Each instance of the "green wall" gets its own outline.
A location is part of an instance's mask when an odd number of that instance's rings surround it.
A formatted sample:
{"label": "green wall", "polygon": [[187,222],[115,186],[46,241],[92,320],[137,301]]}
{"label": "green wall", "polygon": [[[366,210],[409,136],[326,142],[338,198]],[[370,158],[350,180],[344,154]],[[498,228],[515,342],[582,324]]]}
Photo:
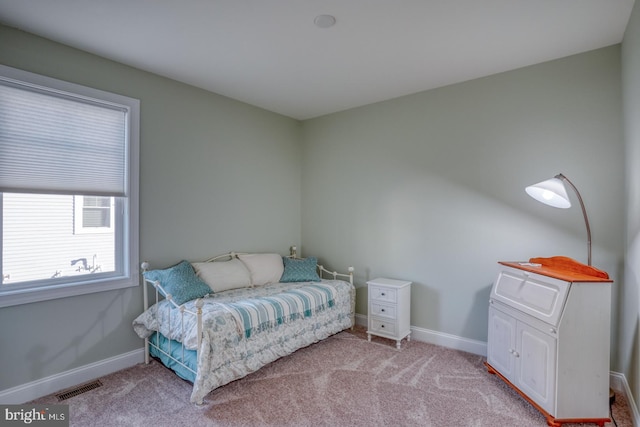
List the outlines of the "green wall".
{"label": "green wall", "polygon": [[[67,47],[11,28],[0,26],[0,63],[13,67],[136,98],[141,100],[140,189],[140,258],[157,267],[166,267],[183,259],[198,260],[229,251],[278,251],[284,254],[292,244],[300,245],[301,212],[299,122],[264,110]],[[132,330],[131,322],[143,309],[141,287],[120,291],[106,292],[0,309],[0,359],[5,367],[0,375],[0,390],[4,390],[141,348],[143,343]]]}
{"label": "green wall", "polygon": [[635,400],[636,407],[640,406],[640,332],[639,328],[640,286],[640,170],[638,166],[640,162],[640,5],[636,3],[626,30],[622,47],[622,80],[624,108],[624,126],[626,146],[625,159],[626,175],[626,244],[625,271],[620,300],[619,329],[619,369],[626,377]]}
{"label": "green wall", "polygon": [[302,239],[306,253],[316,253],[354,265],[359,288],[357,312],[366,313],[366,280],[380,276],[413,281],[411,324],[416,327],[480,341],[487,340],[487,311],[490,288],[497,274],[497,260],[526,260],[531,257],[565,255],[587,263],[586,231],[579,204],[565,211],[540,204],[525,194],[524,187],[563,173],[577,185],[586,204],[592,228],[594,265],[607,271],[618,281],[623,254],[624,150],[621,127],[620,46],[610,47],[310,120],[303,122],[303,196]]}

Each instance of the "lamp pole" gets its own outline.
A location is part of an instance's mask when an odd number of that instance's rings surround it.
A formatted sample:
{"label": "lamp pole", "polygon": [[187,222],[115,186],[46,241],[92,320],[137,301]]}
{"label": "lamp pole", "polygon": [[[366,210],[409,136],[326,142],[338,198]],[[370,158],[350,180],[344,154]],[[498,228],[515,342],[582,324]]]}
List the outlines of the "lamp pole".
{"label": "lamp pole", "polygon": [[591,234],[590,227],[586,211],[583,200],[579,192],[576,187],[567,177],[560,173],[554,177],[564,181],[565,181],[569,184],[576,194],[580,203],[586,227],[587,232],[588,256],[588,265],[590,266],[592,265],[591,248]]}

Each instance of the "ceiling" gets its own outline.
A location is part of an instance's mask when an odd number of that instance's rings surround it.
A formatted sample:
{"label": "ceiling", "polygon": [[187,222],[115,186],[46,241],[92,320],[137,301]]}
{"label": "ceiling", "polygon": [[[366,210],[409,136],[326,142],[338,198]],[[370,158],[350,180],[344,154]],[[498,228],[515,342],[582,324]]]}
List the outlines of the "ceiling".
{"label": "ceiling", "polygon": [[[621,42],[635,0],[52,0],[0,0],[0,22],[83,50],[297,119],[306,119],[513,69],[607,46]],[[336,24],[328,29],[314,25],[314,18],[321,13],[335,16]]]}

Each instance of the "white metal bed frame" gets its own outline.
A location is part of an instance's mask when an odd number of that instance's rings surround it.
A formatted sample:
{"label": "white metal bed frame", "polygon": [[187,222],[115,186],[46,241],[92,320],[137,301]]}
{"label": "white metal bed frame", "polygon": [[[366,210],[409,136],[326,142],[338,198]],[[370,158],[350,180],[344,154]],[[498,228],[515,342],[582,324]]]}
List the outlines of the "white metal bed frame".
{"label": "white metal bed frame", "polygon": [[[178,309],[180,313],[180,327],[184,335],[185,316],[195,316],[197,328],[197,341],[196,360],[198,360],[198,354],[202,339],[202,309],[204,302],[202,298],[197,299],[195,303],[196,310],[190,310],[185,308],[184,304],[178,305],[161,285],[159,281],[155,281],[144,279],[143,291],[144,307],[144,312],[150,307],[149,298],[148,286],[152,286],[155,291],[154,293],[155,297],[151,301],[155,304],[162,300],[161,296],[166,295],[165,299],[171,303],[166,307],[169,325],[171,322],[171,316],[172,308]],[[158,352],[190,372],[195,376],[197,372],[183,362],[185,358],[185,347],[183,343],[179,343],[181,354],[180,360],[176,359],[173,355],[172,349],[173,341],[169,339],[167,350],[163,349],[156,336],[157,344],[152,342],[149,338],[145,338],[145,363],[150,364],[150,347],[154,347]],[[353,287],[353,281],[354,267],[348,267],[348,273],[339,273],[326,269],[323,265],[317,264],[319,278],[330,276],[335,280],[339,278],[346,279]],[[207,259],[205,262],[227,261],[242,255],[249,254],[240,252],[230,252]],[[351,321],[352,329],[355,324],[355,295],[351,296]],[[296,246],[291,246],[289,258],[300,259],[297,255],[297,250]],[[146,261],[141,264],[143,273],[149,270],[150,264]],[[354,294],[356,290],[351,290]]]}

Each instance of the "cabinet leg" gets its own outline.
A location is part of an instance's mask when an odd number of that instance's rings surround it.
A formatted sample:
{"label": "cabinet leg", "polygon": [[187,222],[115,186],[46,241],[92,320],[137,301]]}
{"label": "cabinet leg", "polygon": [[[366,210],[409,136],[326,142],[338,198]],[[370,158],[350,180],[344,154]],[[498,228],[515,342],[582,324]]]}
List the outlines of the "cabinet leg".
{"label": "cabinet leg", "polygon": [[407,336],[407,340],[409,343],[411,338],[411,334],[410,332]]}
{"label": "cabinet leg", "polygon": [[547,425],[551,427],[562,427],[563,422],[557,422],[551,415],[547,416]]}
{"label": "cabinet leg", "polygon": [[367,336],[368,342],[371,342],[371,334],[368,333]]}
{"label": "cabinet leg", "polygon": [[401,340],[397,340],[396,344],[396,348],[399,349],[401,349]]}

